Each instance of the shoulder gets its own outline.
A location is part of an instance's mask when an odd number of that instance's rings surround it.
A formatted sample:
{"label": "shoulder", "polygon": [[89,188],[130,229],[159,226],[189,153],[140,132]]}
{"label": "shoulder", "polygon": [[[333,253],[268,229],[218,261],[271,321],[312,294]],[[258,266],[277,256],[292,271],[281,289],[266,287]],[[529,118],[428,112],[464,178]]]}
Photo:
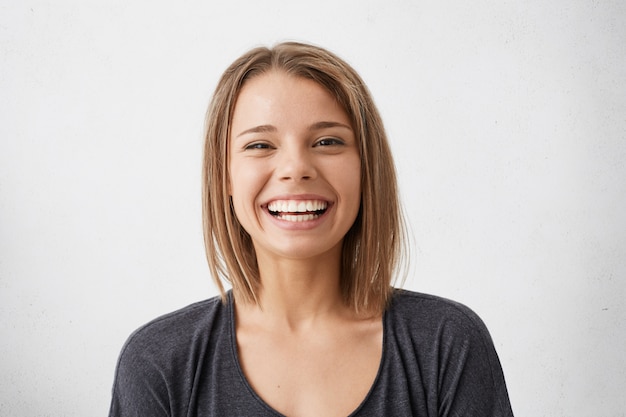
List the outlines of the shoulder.
{"label": "shoulder", "polygon": [[396,290],[386,313],[387,334],[390,350],[390,360],[398,364],[402,371],[410,375],[412,381],[419,381],[432,392],[438,392],[437,400],[432,400],[448,415],[512,416],[503,373],[492,339],[484,323],[476,313],[465,305],[445,298],[402,290]]}
{"label": "shoulder", "polygon": [[144,344],[159,340],[161,345],[165,339],[178,338],[185,335],[191,336],[197,329],[214,320],[221,309],[223,303],[219,297],[215,297],[206,300],[194,303],[185,307],[158,317],[143,325],[133,332],[128,339],[126,343],[126,347],[135,344]]}
{"label": "shoulder", "polygon": [[110,416],[135,415],[168,416],[173,407],[185,407],[184,402],[169,403],[171,398],[187,398],[192,390],[198,365],[214,346],[217,340],[221,340],[227,332],[229,322],[227,309],[218,296],[207,300],[196,303],[157,318],[142,326],[130,335],[120,353],[116,370]]}
{"label": "shoulder", "polygon": [[131,334],[124,345],[120,354],[118,364],[118,370],[135,367],[143,363],[144,367],[149,364],[153,366],[174,366],[178,363],[186,360],[187,355],[201,345],[206,345],[215,333],[221,333],[226,329],[227,321],[224,304],[220,297],[214,297],[185,307],[157,318],[140,327]]}
{"label": "shoulder", "polygon": [[459,302],[439,296],[411,291],[402,289],[394,289],[389,309],[400,315],[407,315],[414,319],[418,315],[422,315],[427,316],[433,314],[439,315],[443,314],[447,317],[457,317],[473,321],[477,320],[482,322],[477,314],[467,306]]}
{"label": "shoulder", "polygon": [[484,322],[474,311],[464,304],[442,297],[399,289],[395,289],[392,299],[387,311],[390,320],[394,328],[402,333],[406,332],[412,338],[420,335],[432,340],[432,336],[457,339],[474,339],[478,342],[492,344],[491,338]]}

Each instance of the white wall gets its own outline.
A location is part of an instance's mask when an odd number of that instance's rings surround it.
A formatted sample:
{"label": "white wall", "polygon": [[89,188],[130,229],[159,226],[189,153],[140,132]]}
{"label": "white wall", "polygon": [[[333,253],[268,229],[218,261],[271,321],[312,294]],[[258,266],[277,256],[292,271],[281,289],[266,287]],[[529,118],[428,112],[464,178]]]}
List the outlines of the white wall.
{"label": "white wall", "polygon": [[205,266],[200,226],[199,181],[203,114],[219,74],[233,59],[252,46],[290,39],[309,41],[330,48],[353,64],[368,83],[383,114],[396,155],[403,196],[414,237],[412,273],[405,287],[460,300],[475,309],[489,325],[502,361],[514,409],[518,416],[625,416],[626,404],[626,288],[626,9],[624,1],[422,1],[394,0],[225,2],[93,1],[0,0],[0,416],[106,416],[117,355],[129,332],[151,318],[216,293]]}

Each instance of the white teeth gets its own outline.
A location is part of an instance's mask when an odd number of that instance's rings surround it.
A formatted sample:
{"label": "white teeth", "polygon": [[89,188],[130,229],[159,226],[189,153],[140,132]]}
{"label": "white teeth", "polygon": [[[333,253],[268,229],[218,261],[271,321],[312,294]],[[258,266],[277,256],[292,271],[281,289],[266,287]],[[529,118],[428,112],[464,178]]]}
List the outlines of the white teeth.
{"label": "white teeth", "polygon": [[276,200],[268,204],[268,210],[275,213],[276,217],[286,221],[295,222],[302,222],[314,220],[320,216],[320,215],[317,211],[325,210],[329,206],[327,202],[319,200]]}
{"label": "white teeth", "polygon": [[[268,204],[268,210],[273,212],[282,213],[303,213],[323,210],[327,208],[327,202],[318,200],[276,200]],[[296,216],[299,217],[306,217],[304,216]]]}
{"label": "white teeth", "polygon": [[303,215],[283,215],[279,216],[280,219],[285,220],[292,222],[299,222],[310,221],[320,216],[316,214],[305,214]]}

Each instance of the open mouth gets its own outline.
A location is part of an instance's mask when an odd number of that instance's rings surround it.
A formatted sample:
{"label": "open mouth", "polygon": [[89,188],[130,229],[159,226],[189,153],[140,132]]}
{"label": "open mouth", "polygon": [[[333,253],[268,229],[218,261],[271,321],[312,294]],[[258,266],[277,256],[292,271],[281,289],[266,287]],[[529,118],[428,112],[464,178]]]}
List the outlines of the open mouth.
{"label": "open mouth", "polygon": [[277,200],[269,203],[267,207],[268,210],[271,215],[282,220],[294,222],[301,222],[314,220],[324,214],[328,207],[328,202],[320,200]]}

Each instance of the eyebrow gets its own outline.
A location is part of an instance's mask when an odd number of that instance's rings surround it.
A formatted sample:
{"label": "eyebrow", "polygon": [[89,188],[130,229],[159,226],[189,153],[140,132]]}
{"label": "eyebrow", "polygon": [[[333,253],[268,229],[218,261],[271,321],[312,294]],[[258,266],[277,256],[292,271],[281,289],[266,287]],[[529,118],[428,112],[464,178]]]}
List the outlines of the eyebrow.
{"label": "eyebrow", "polygon": [[[343,123],[336,122],[330,121],[321,121],[313,124],[308,128],[309,131],[324,130],[322,129],[333,128],[338,127],[347,129],[352,131],[351,127]],[[277,128],[272,125],[259,125],[243,131],[236,136],[239,137],[247,134],[256,133],[261,133],[276,132]]]}
{"label": "eyebrow", "polygon": [[351,131],[352,131],[352,127],[342,123],[330,121],[323,121],[312,124],[309,128],[310,131],[321,130],[323,129],[339,127],[347,129]]}
{"label": "eyebrow", "polygon": [[244,136],[242,135],[253,133],[259,133],[276,132],[277,130],[276,126],[270,125],[259,125],[246,130],[245,130],[237,135],[237,137]]}

